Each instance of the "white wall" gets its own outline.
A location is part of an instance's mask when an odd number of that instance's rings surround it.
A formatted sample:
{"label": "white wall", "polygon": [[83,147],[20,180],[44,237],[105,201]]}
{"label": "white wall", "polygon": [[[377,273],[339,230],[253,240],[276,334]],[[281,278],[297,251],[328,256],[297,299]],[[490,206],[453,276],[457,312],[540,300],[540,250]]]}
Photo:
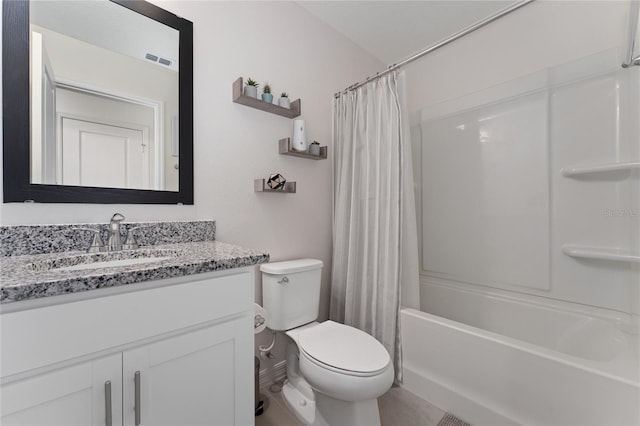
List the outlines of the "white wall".
{"label": "white wall", "polygon": [[[410,109],[415,117],[422,111],[432,111],[449,102],[548,68],[571,62],[606,50],[626,47],[626,37],[629,3],[625,1],[541,1],[533,3],[469,35],[407,67]],[[550,230],[551,271],[543,274],[538,283],[533,285],[511,286],[513,291],[636,313],[638,309],[636,284],[637,272],[633,272],[630,266],[606,267],[582,263],[558,253],[560,244],[598,240],[598,232],[591,232],[588,226],[565,241],[567,223],[600,224],[605,220],[602,216],[589,218],[590,214],[602,213],[608,199],[601,195],[617,191],[618,186],[606,186],[609,190],[597,185],[599,192],[591,192],[590,204],[573,203],[572,207],[557,201],[557,195],[549,198]],[[552,140],[549,169],[550,192],[556,195],[564,183],[556,184],[557,167],[561,158],[571,163],[581,164],[579,160],[570,160],[558,154],[568,142],[557,138]],[[473,214],[476,208],[466,196],[460,205],[467,209],[471,220],[478,218]],[[475,165],[486,168],[490,166],[476,152]],[[633,141],[623,141],[624,149],[618,147],[620,152],[625,152]],[[606,163],[617,160],[614,155],[598,160]],[[415,143],[414,154],[419,159],[421,146]],[[608,278],[601,276],[609,267],[612,271]],[[421,192],[419,188],[418,209],[422,206]],[[510,287],[497,283],[487,285],[495,287]],[[628,245],[624,238],[618,241],[621,246]],[[587,144],[583,136],[578,145]],[[599,140],[593,143],[607,144],[607,141]],[[614,149],[612,138],[608,147]],[[474,154],[466,151],[466,155],[471,158]],[[590,191],[597,187],[589,184]],[[631,227],[623,227],[628,233]],[[460,259],[451,259],[454,264]]]}
{"label": "white wall", "polygon": [[548,67],[560,64],[620,45],[625,42],[629,4],[627,0],[582,1],[576,0],[538,0],[432,53],[406,67],[409,87],[409,111],[415,111],[448,99],[452,99],[520,77]]}
{"label": "white wall", "polygon": [[[325,262],[320,310],[322,319],[327,317],[331,251],[331,167],[333,152],[331,145],[331,104],[333,93],[385,67],[372,57],[292,2],[153,1],[165,9],[194,22],[194,140],[195,206],[56,204],[1,204],[0,224],[107,222],[114,211],[119,211],[130,221],[155,220],[213,219],[217,220],[217,238],[222,241],[268,251],[273,261],[297,257],[315,257]],[[275,100],[283,90],[288,92],[293,100],[300,98],[302,102],[302,116],[306,121],[308,137],[329,146],[329,160],[315,161],[278,155],[278,140],[291,135],[292,120],[232,103],[232,83],[240,76],[272,84]],[[275,171],[297,183],[297,194],[270,194],[253,192],[253,181]]]}

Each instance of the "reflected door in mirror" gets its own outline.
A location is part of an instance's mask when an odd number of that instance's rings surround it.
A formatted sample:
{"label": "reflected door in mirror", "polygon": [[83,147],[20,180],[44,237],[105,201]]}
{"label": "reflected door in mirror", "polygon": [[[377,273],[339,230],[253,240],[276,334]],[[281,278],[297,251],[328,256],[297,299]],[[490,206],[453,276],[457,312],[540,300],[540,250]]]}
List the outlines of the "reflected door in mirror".
{"label": "reflected door in mirror", "polygon": [[149,154],[147,136],[143,130],[98,124],[80,120],[68,119],[62,119],[62,154],[63,174],[61,184],[66,185],[119,188],[134,188],[149,189]]}

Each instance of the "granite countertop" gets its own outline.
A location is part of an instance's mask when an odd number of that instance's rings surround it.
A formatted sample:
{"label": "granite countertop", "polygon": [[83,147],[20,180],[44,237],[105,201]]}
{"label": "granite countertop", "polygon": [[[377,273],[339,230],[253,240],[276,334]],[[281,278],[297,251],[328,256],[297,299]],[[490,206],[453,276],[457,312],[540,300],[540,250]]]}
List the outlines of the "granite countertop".
{"label": "granite countertop", "polygon": [[[70,251],[58,253],[15,256],[0,258],[0,303],[7,303],[98,289],[128,285],[147,281],[186,276],[201,273],[249,266],[269,262],[269,255],[260,251],[241,247],[216,241],[199,241],[147,246],[134,250],[90,254],[83,251]],[[111,261],[125,259],[150,257],[163,259],[122,266],[91,268],[76,270],[62,270],[62,268],[99,261]]]}

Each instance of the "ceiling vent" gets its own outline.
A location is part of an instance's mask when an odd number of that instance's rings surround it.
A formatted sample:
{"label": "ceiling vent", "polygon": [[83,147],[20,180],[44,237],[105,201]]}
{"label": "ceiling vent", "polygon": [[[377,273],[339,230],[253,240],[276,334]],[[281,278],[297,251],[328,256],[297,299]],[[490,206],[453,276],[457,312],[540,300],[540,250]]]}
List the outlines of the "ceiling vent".
{"label": "ceiling vent", "polygon": [[145,58],[150,61],[158,63],[165,66],[169,66],[173,65],[171,60],[159,57],[150,53],[146,53]]}

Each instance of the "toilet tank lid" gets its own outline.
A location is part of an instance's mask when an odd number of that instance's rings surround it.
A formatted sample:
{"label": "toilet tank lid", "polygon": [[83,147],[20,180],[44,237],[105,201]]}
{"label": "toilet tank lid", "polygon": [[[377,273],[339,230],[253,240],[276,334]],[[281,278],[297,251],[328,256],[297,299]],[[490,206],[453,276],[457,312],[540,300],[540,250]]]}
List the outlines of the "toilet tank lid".
{"label": "toilet tank lid", "polygon": [[323,264],[322,260],[312,259],[297,259],[288,261],[269,263],[263,264],[260,266],[260,270],[265,273],[272,274],[287,274],[318,269],[322,268]]}

